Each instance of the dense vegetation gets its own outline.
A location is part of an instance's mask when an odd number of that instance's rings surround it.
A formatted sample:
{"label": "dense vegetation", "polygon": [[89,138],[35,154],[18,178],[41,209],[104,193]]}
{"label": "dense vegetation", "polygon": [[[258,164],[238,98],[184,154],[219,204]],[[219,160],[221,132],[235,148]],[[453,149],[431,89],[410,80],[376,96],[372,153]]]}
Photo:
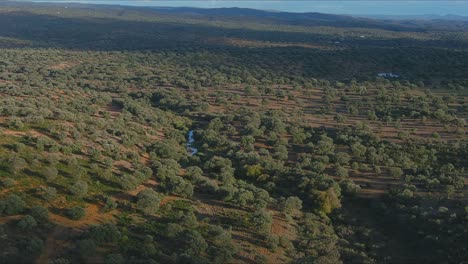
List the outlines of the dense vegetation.
{"label": "dense vegetation", "polygon": [[[466,90],[468,66],[468,27],[458,22],[386,22],[325,15],[298,18],[252,15],[237,19],[235,14],[199,14],[138,8],[11,4],[0,5],[0,263],[268,263],[464,263],[468,257],[468,209],[465,165],[468,152],[466,132]],[[394,72],[399,78],[376,77],[380,72]],[[189,130],[194,133],[194,142],[187,146]]]}

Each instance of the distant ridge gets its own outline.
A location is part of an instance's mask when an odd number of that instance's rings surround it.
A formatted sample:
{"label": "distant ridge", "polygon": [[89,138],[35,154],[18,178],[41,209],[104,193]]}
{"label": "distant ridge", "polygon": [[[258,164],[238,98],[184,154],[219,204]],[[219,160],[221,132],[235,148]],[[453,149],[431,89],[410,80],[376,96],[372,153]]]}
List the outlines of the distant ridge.
{"label": "distant ridge", "polygon": [[402,16],[394,15],[357,15],[358,17],[362,17],[376,19],[381,19],[400,20],[437,20],[458,21],[468,21],[468,16],[463,16],[451,14],[441,15],[431,14],[428,14],[424,15],[400,15]]}
{"label": "distant ridge", "polygon": [[263,10],[244,8],[231,7],[229,8],[208,8],[210,9],[187,7],[150,7],[151,9],[161,11],[167,13],[183,13],[198,14],[220,16],[252,16],[264,18],[271,18],[290,19],[294,20],[301,19],[320,20],[325,21],[342,21],[351,19],[355,18],[349,15],[342,15],[328,14],[315,12],[299,13],[287,12],[272,10]]}

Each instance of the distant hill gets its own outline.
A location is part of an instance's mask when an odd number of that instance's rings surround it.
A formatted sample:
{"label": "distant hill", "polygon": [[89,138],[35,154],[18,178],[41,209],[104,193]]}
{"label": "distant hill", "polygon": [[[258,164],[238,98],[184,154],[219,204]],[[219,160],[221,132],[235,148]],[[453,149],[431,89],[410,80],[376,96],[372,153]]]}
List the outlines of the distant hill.
{"label": "distant hill", "polygon": [[357,27],[374,28],[397,31],[418,31],[422,30],[411,25],[399,23],[392,23],[388,21],[384,22],[374,18],[356,17],[348,15],[341,15],[320,13],[316,12],[298,13],[289,12],[260,10],[245,8],[215,8],[209,9],[186,7],[150,7],[158,13],[191,15],[217,17],[215,18],[231,18],[248,17],[249,19],[266,20],[270,23],[273,22],[285,24],[308,26],[329,26],[352,27]]}
{"label": "distant hill", "polygon": [[425,14],[427,15],[361,15],[358,17],[363,17],[375,19],[386,20],[436,20],[457,21],[468,21],[468,16],[463,16],[451,14],[443,15],[429,14]]}
{"label": "distant hill", "polygon": [[297,13],[277,11],[272,10],[270,11],[253,9],[245,8],[215,8],[207,9],[187,7],[151,7],[152,9],[167,13],[179,13],[196,14],[216,16],[252,16],[266,18],[273,18],[293,20],[297,20],[301,19],[308,20],[333,21],[363,20],[351,16],[343,15],[326,14],[317,12]]}
{"label": "distant hill", "polygon": [[142,18],[151,18],[161,16],[195,20],[198,22],[211,22],[215,21],[239,24],[250,23],[261,25],[272,25],[310,27],[324,27],[355,28],[384,30],[398,32],[426,32],[436,30],[441,30],[455,32],[464,31],[468,26],[468,17],[454,15],[392,16],[379,15],[369,16],[357,16],[329,14],[314,12],[300,13],[286,12],[271,10],[261,10],[245,8],[208,8],[180,7],[165,7],[131,6],[108,4],[62,3],[45,3],[21,1],[0,1],[0,6],[20,8],[26,7],[31,8],[71,8],[88,12],[99,11],[114,16],[124,17],[131,13]]}

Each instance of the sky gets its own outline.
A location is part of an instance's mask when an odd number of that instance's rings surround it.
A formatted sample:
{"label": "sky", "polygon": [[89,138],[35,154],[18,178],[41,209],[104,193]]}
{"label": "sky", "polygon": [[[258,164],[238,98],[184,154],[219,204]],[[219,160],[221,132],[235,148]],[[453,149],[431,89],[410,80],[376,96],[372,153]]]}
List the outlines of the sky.
{"label": "sky", "polygon": [[234,7],[251,8],[265,10],[274,10],[292,12],[317,12],[339,14],[364,15],[443,15],[451,14],[454,15],[468,16],[468,1],[454,1],[450,0],[440,1],[426,1],[422,0],[416,1],[406,1],[402,0],[390,1],[381,0],[369,1],[359,1],[349,0],[341,1],[329,0],[313,1],[304,0],[300,1],[292,0],[266,0],[254,1],[248,0],[234,1],[212,0],[188,0],[183,1],[175,0],[89,0],[45,0],[47,2],[78,2],[83,3],[114,4],[140,6],[164,6],[209,8],[230,7]]}

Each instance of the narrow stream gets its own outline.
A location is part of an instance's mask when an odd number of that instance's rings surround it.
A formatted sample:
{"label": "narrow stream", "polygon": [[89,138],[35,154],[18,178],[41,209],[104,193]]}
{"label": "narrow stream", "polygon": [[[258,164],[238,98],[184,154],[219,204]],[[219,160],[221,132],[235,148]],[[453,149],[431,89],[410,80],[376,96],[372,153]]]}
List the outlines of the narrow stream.
{"label": "narrow stream", "polygon": [[187,149],[190,155],[191,156],[195,155],[198,151],[198,149],[193,147],[192,146],[195,141],[193,136],[194,132],[195,131],[191,130],[188,132],[188,136]]}

